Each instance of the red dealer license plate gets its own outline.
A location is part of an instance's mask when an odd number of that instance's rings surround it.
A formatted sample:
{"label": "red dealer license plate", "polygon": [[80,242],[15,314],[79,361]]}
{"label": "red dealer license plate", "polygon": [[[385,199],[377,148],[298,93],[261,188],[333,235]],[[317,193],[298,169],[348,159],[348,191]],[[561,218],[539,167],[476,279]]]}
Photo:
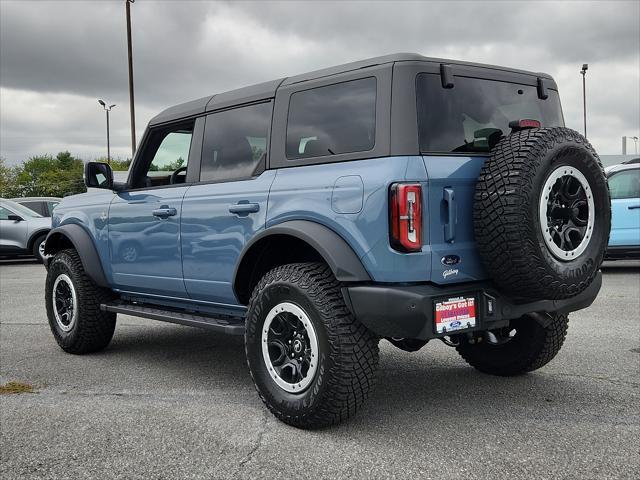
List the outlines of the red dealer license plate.
{"label": "red dealer license plate", "polygon": [[443,333],[476,327],[476,301],[474,297],[457,297],[435,302],[435,314],[434,316],[436,333]]}

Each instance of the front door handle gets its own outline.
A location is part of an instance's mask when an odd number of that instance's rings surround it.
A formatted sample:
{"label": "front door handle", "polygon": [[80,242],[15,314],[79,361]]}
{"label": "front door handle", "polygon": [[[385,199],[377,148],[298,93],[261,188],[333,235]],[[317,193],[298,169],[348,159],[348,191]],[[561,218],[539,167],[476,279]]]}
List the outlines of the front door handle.
{"label": "front door handle", "polygon": [[152,215],[160,218],[165,219],[171,216],[175,216],[177,214],[177,210],[174,208],[164,207],[163,205],[163,207],[156,209],[152,211]]}
{"label": "front door handle", "polygon": [[631,205],[633,206],[628,206],[628,209],[632,210],[633,209],[640,209],[640,205]]}
{"label": "front door handle", "polygon": [[446,242],[453,243],[455,239],[455,229],[457,221],[457,214],[454,189],[450,187],[445,187],[443,194],[443,199],[445,204],[446,214],[444,232],[444,238]]}
{"label": "front door handle", "polygon": [[240,202],[229,206],[229,212],[239,215],[247,215],[250,213],[255,213],[259,211],[260,207],[258,203]]}

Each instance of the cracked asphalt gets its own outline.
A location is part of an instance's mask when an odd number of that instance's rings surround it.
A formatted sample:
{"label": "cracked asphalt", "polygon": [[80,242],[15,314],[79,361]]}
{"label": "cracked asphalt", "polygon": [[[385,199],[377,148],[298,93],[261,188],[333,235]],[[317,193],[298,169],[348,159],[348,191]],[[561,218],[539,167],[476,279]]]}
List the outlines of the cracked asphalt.
{"label": "cracked asphalt", "polygon": [[566,344],[554,361],[539,371],[518,378],[500,378],[483,375],[466,366],[453,349],[434,341],[418,353],[405,353],[382,341],[378,386],[365,406],[353,420],[334,428],[318,431],[301,431],[278,422],[264,408],[255,391],[245,365],[242,339],[120,315],[113,343],[102,353],[83,356],[67,355],[58,348],[50,333],[44,309],[44,268],[30,262],[1,261],[0,266],[0,382],[17,381],[35,385],[36,393],[0,395],[0,477],[4,479],[33,478],[167,479],[188,478],[370,478],[483,479],[636,479],[640,468],[640,264],[616,262],[604,270],[604,287],[593,306],[572,315]]}

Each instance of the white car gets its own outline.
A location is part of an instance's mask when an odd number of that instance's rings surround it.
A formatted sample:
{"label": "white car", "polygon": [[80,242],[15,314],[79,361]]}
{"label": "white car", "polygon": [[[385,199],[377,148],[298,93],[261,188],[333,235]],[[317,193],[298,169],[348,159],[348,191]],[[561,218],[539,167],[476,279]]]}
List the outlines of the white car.
{"label": "white car", "polygon": [[51,218],[42,216],[28,208],[10,200],[0,199],[0,256],[21,256],[30,255],[35,256],[38,261],[42,262],[44,255],[44,242],[48,233],[51,229]]}

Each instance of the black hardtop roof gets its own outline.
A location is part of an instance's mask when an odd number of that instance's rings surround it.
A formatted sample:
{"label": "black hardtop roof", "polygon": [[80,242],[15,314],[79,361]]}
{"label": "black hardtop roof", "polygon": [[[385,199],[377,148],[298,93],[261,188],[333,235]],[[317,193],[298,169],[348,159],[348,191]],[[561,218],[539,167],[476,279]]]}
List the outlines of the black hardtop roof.
{"label": "black hardtop roof", "polygon": [[396,53],[367,59],[326,68],[240,88],[190,101],[167,108],[150,120],[149,125],[155,125],[201,114],[207,111],[217,110],[231,106],[274,97],[278,87],[288,85],[379,65],[397,62],[408,62],[413,61],[473,67],[523,74],[542,78],[553,79],[547,74],[539,73],[492,65],[429,57],[413,53]]}

